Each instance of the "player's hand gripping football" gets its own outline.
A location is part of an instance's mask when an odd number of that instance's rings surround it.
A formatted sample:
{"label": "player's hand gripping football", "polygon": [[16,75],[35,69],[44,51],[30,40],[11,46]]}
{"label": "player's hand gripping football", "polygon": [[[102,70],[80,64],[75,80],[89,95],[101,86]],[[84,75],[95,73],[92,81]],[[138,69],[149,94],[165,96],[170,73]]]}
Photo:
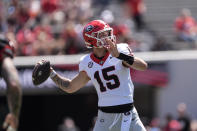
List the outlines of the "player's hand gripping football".
{"label": "player's hand gripping football", "polygon": [[50,77],[51,67],[50,62],[46,60],[42,60],[38,62],[35,66],[33,70],[32,76],[32,80],[34,85],[39,85],[48,79],[49,75]]}
{"label": "player's hand gripping football", "polygon": [[108,44],[107,49],[113,57],[118,57],[119,56],[119,52],[117,48],[117,44],[108,38],[105,39],[105,40],[107,44]]}
{"label": "player's hand gripping football", "polygon": [[6,131],[17,131],[18,124],[18,120],[16,116],[14,114],[10,113],[6,116],[4,123],[3,124],[3,129]]}

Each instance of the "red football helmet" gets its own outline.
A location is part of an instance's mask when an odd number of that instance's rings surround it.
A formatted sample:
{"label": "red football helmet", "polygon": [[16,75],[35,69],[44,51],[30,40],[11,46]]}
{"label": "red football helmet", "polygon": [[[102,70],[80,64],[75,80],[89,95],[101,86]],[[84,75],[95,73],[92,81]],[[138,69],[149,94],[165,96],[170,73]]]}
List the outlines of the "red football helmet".
{"label": "red football helmet", "polygon": [[90,22],[84,27],[83,34],[83,35],[85,42],[87,48],[91,48],[94,47],[99,48],[106,47],[107,45],[106,41],[105,43],[105,38],[108,38],[112,40],[113,41],[115,41],[115,36],[113,34],[113,30],[108,24],[101,20],[94,20]]}

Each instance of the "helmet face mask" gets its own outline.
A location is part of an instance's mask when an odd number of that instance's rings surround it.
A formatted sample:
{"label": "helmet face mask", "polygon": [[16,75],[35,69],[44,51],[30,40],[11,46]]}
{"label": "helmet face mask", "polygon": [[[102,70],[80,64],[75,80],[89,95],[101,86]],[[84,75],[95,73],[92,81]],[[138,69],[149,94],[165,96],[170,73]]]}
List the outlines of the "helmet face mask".
{"label": "helmet face mask", "polygon": [[113,40],[111,41],[115,41],[115,36],[113,34],[113,30],[108,24],[103,21],[99,20],[96,20],[92,21],[86,25],[83,31],[83,35],[85,42],[87,48],[92,48],[92,47],[96,48],[100,48],[107,47],[108,45],[105,40],[107,38]]}

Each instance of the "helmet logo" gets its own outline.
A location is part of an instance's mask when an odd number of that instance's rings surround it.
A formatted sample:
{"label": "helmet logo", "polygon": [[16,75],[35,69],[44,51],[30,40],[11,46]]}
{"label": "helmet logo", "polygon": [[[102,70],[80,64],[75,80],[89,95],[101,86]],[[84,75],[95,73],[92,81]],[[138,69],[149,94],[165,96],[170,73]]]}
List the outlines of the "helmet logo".
{"label": "helmet logo", "polygon": [[94,27],[92,25],[88,25],[85,29],[85,32],[89,32],[93,30]]}

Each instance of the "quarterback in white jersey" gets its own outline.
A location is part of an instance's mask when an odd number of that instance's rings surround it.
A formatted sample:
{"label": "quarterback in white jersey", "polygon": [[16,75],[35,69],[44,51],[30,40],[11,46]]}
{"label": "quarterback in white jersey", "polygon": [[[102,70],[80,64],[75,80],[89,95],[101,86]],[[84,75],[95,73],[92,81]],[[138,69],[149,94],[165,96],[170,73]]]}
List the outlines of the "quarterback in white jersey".
{"label": "quarterback in white jersey", "polygon": [[82,57],[79,66],[79,73],[71,80],[61,76],[58,74],[51,68],[51,73],[50,77],[61,89],[69,93],[75,92],[87,84],[88,81],[91,80],[95,87],[98,95],[98,117],[93,131],[144,131],[145,129],[138,115],[133,103],[133,97],[134,87],[131,79],[130,72],[130,68],[137,69],[142,71],[147,69],[147,63],[143,60],[139,58],[134,56],[131,51],[127,44],[123,43],[119,44],[116,44],[115,37],[113,34],[113,30],[108,24],[103,21],[99,20],[95,20],[90,22],[84,27],[83,34],[86,46],[89,48],[92,48],[92,53]]}
{"label": "quarterback in white jersey", "polygon": [[[130,68],[125,67],[122,63],[122,60],[112,56],[108,51],[105,56],[101,59],[99,59],[92,53],[82,57],[81,61],[79,65],[79,71],[85,71],[91,80],[95,87],[98,95],[98,106],[109,106],[120,105],[124,104],[133,103],[133,89],[134,89],[132,81],[130,75]],[[130,55],[131,53],[127,44],[118,44],[117,47],[118,47],[118,51],[126,54]]]}

